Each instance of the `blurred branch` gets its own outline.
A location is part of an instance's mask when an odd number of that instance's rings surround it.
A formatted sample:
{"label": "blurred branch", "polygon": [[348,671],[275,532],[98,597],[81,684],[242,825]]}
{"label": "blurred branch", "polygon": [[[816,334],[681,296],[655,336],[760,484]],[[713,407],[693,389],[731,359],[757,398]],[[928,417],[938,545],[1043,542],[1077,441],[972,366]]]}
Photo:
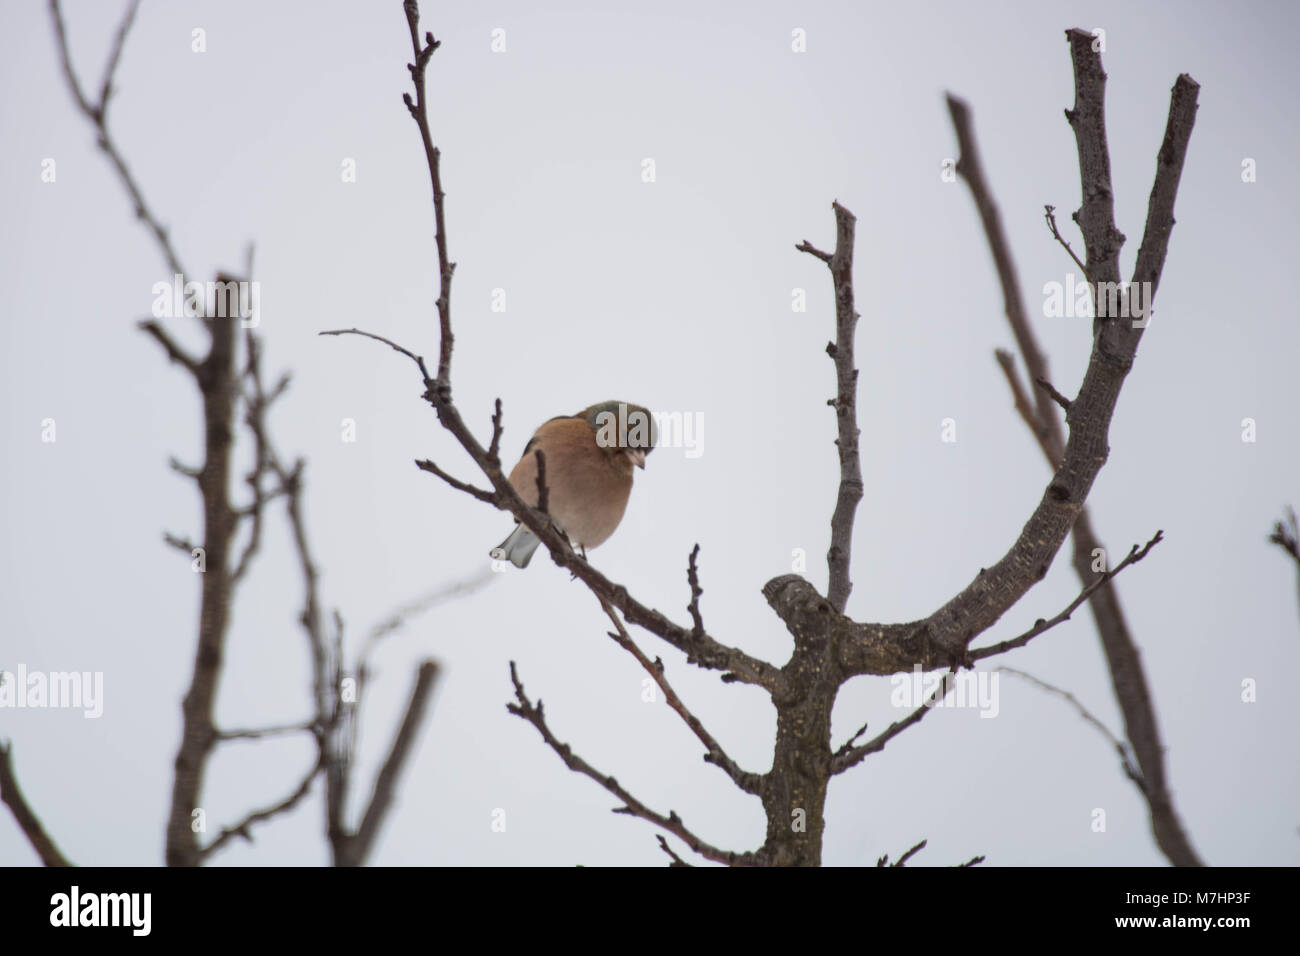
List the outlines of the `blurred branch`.
{"label": "blurred branch", "polygon": [[[319,572],[308,545],[302,498],[304,460],[286,466],[269,437],[268,409],[288,389],[288,374],[267,390],[261,375],[261,342],[249,328],[244,336],[246,365],[237,372],[236,318],[219,314],[200,314],[209,341],[207,354],[200,358],[183,349],[164,325],[150,318],[138,326],[161,346],[168,358],[188,371],[202,400],[205,457],[201,468],[189,468],[172,459],[172,468],[197,482],[204,514],[202,591],[198,640],[189,688],[183,701],[183,728],[176,760],[165,857],[169,865],[198,865],[237,836],[250,840],[252,826],[295,807],[310,790],[315,774],[325,771],[327,779],[327,830],[337,861],[360,863],[367,856],[386,813],[437,672],[433,662],[422,663],[407,713],[357,834],[348,834],[341,825],[356,709],[339,701],[342,623],[336,612],[332,644],[319,595]],[[283,498],[305,592],[300,620],[309,642],[316,716],[310,721],[258,730],[218,731],[212,719],[236,587],[247,573],[261,546],[266,507]],[[252,813],[202,848],[191,825],[191,812],[199,805],[208,761],[217,743],[299,731],[313,733],[318,759],[292,793],[275,804]],[[106,124],[115,73],[139,4],[132,2],[118,28],[96,102],[89,100],[73,69],[59,0],[49,1],[63,73],[78,109],[96,127],[98,147],[108,156],[140,219],[151,232],[171,272],[187,276],[167,230],[149,206]],[[252,503],[238,508],[229,500],[236,404],[243,399],[245,423],[254,443],[254,462],[245,479],[252,493]],[[237,560],[231,561],[237,526],[243,518],[251,518],[249,535]],[[192,553],[196,547],[186,538],[167,534],[167,543]],[[254,254],[250,245],[245,269],[251,277]],[[237,283],[235,278],[218,273],[218,283]],[[424,376],[423,359],[411,354]]]}
{"label": "blurred branch", "polygon": [[[119,26],[101,84],[98,101],[91,102],[85,95],[73,69],[59,0],[49,0],[49,8],[54,23],[61,65],[69,88],[80,111],[95,127],[98,133],[97,144],[113,165],[133,204],[136,215],[152,233],[171,271],[175,274],[188,275],[181,265],[167,230],[149,208],[135,179],[109,132],[107,125],[107,110],[113,90],[112,84],[122,51],[140,5],[140,0],[132,0]],[[174,357],[184,354],[179,348],[167,346],[168,354]],[[160,330],[150,333],[161,340],[168,337]]]}
{"label": "blurred branch", "polygon": [[1005,666],[1000,666],[993,670],[1017,676],[1047,692],[1060,697],[1068,702],[1084,720],[1096,728],[1112,745],[1119,755],[1122,769],[1145,796],[1146,786],[1139,769],[1134,761],[1131,748],[1110,731],[1108,727],[1079,702],[1073,694],[1023,671]]}
{"label": "blurred branch", "polygon": [[195,864],[201,863],[237,836],[248,842],[253,842],[251,830],[252,826],[292,809],[309,793],[316,775],[320,772],[321,764],[318,759],[303,777],[297,788],[281,801],[259,810],[250,813],[236,824],[223,828],[217,837],[209,844],[197,850]]}
{"label": "blurred branch", "polygon": [[376,779],[371,798],[356,832],[342,838],[336,848],[335,866],[361,866],[368,858],[393,802],[398,782],[409,758],[439,672],[437,662],[425,659],[418,667],[415,682],[403,720],[394,739],[387,758]]}
{"label": "blurred branch", "polygon": [[273,736],[285,736],[297,733],[314,732],[318,729],[313,721],[306,721],[292,724],[253,729],[240,729],[225,731],[217,731],[216,735],[218,739],[224,741],[258,739]]}
{"label": "blurred branch", "polygon": [[[12,765],[12,747],[6,742],[0,740],[0,801],[7,805],[20,829],[44,865],[48,867],[67,867],[72,865],[62,854],[44,828],[40,820],[27,802],[18,784]],[[0,678],[6,677],[0,671]]]}
{"label": "blurred branch", "polygon": [[1300,590],[1300,526],[1295,509],[1289,507],[1283,520],[1276,522],[1268,540],[1277,545],[1295,560],[1297,567],[1297,586]]}

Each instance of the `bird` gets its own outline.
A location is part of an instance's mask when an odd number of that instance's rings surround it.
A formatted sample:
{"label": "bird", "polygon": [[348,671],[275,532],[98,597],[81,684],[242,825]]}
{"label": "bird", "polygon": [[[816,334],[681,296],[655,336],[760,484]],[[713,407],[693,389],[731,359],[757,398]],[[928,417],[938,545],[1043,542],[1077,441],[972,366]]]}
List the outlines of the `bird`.
{"label": "bird", "polygon": [[[537,507],[539,500],[537,450],[543,453],[548,513],[553,522],[582,552],[606,542],[621,522],[632,488],[634,468],[644,469],[646,457],[657,444],[657,430],[651,413],[644,406],[614,400],[596,403],[573,415],[550,418],[536,430],[507,479],[528,506]],[[519,522],[503,542],[488,553],[495,560],[508,560],[520,569],[527,566],[541,539]]]}

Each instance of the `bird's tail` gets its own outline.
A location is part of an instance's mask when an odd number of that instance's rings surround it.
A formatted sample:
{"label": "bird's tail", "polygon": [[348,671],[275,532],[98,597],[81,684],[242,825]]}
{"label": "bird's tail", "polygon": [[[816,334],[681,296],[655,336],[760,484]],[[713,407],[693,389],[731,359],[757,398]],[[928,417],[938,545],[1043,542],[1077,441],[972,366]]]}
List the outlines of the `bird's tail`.
{"label": "bird's tail", "polygon": [[495,560],[509,560],[518,568],[525,568],[540,543],[540,539],[524,525],[518,524],[512,533],[497,547],[490,551],[490,557]]}

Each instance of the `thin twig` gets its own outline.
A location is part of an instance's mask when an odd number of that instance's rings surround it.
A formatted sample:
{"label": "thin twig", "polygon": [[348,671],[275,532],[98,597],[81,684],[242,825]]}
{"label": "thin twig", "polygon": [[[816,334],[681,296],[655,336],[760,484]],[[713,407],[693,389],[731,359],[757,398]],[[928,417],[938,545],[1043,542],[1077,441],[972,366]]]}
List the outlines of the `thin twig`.
{"label": "thin twig", "polygon": [[193,376],[197,378],[200,374],[200,360],[189,354],[155,321],[151,320],[139,322],[138,327],[157,341],[163,348],[171,361],[181,365]]}
{"label": "thin twig", "polygon": [[1004,349],[995,349],[995,357],[1003,373],[1012,392],[1014,405],[1022,420],[1036,438],[1043,453],[1053,470],[1059,468],[1060,460],[1060,450],[1052,444],[1052,428],[1055,423],[1055,415],[1046,423],[1039,418],[1038,412],[1032,404],[1016,370],[1012,354]]}
{"label": "thin twig", "polygon": [[80,110],[94,125],[98,133],[97,142],[100,149],[108,156],[131,199],[137,216],[152,232],[170,269],[174,274],[187,275],[172,244],[168,232],[149,208],[136,181],[109,132],[106,121],[108,100],[111,95],[114,76],[129,30],[133,24],[140,0],[133,0],[118,29],[100,88],[100,99],[92,104],[83,91],[73,69],[59,0],[50,0],[50,9],[55,28],[60,60],[68,85]]}
{"label": "thin twig", "polygon": [[539,699],[535,705],[529,700],[518,676],[515,661],[510,661],[510,669],[517,702],[506,704],[510,713],[534,725],[545,741],[560,757],[569,769],[592,779],[622,801],[623,805],[613,811],[644,819],[675,835],[696,853],[712,861],[734,866],[750,865],[754,854],[725,851],[708,844],[689,831],[674,810],[666,817],[647,807],[622,787],[615,778],[601,773],[572,751],[571,747],[557,739],[545,721],[542,701]]}
{"label": "thin twig", "polygon": [[1056,389],[1049,381],[1044,378],[1040,377],[1035,379],[1035,384],[1047,392],[1052,399],[1067,413],[1069,412],[1072,404],[1070,400]]}
{"label": "thin twig", "polygon": [[609,632],[609,636],[624,649],[631,653],[661,689],[669,706],[676,711],[689,728],[706,748],[704,760],[722,769],[742,791],[756,795],[761,793],[762,775],[745,771],[729,757],[714,737],[710,734],[696,715],[688,709],[667,681],[663,661],[657,658],[652,662],[633,640],[614,610],[607,601],[601,600],[602,607],[616,628],[616,632]]}
{"label": "thin twig", "polygon": [[498,505],[498,498],[496,494],[461,481],[443,470],[431,460],[424,459],[414,461],[419,469],[430,473],[440,478],[452,488],[469,494],[479,500],[489,504]]}
{"label": "thin twig", "polygon": [[196,545],[187,538],[174,535],[168,532],[164,532],[164,541],[170,546],[192,556],[193,552],[198,549]]}
{"label": "thin twig", "polygon": [[671,859],[670,867],[692,867],[693,865],[685,861],[674,851],[671,848],[662,834],[656,834],[656,838],[661,848]]}
{"label": "thin twig", "polygon": [[[953,686],[954,671],[948,671],[943,674],[939,684],[923,703],[902,720],[892,723],[887,729],[865,744],[854,746],[847,744],[834,754],[830,763],[830,773],[833,775],[841,773],[855,766],[871,754],[882,751],[889,741],[907,729],[918,724],[935,705],[949,693]],[[853,739],[861,735],[860,731]]]}
{"label": "thin twig", "polygon": [[869,724],[865,723],[847,739],[846,742],[833,753],[833,758],[841,757],[850,751],[861,737],[867,732]]}
{"label": "thin twig", "polygon": [[503,433],[503,415],[501,398],[495,398],[492,420],[493,429],[486,457],[489,463],[494,464],[498,469],[500,466],[499,450],[501,438]]}
{"label": "thin twig", "polygon": [[223,731],[219,730],[215,732],[216,739],[226,741],[245,739],[258,739],[274,736],[280,736],[304,732],[313,733],[317,731],[318,727],[315,721],[301,721],[296,723],[255,729],[242,729]]}
{"label": "thin twig", "polygon": [[879,858],[877,862],[877,867],[895,867],[900,868],[905,867],[907,861],[926,846],[928,841],[924,839],[904,853],[897,861],[892,864],[888,862],[888,853]]}
{"label": "thin twig", "polygon": [[1095,581],[1083,589],[1069,605],[1051,619],[1039,619],[1031,629],[1016,637],[996,644],[970,650],[969,659],[974,661],[997,655],[1025,645],[1035,637],[1069,619],[1074,610],[1083,604],[1098,590],[1127,567],[1142,560],[1156,544],[1163,540],[1163,532],[1159,530],[1144,546],[1133,545],[1126,557],[1114,568],[1101,573]]}
{"label": "thin twig", "polygon": [[692,634],[696,636],[703,634],[705,630],[698,602],[702,594],[702,589],[699,583],[697,562],[700,546],[696,542],[689,557],[688,566],[688,583],[691,595],[688,607],[693,623]]}
{"label": "thin twig", "polygon": [[0,741],[0,801],[8,806],[20,829],[45,867],[67,867],[72,865],[58,848],[35,813],[27,802],[18,784],[12,765],[12,748],[8,742]]}
{"label": "thin twig", "polygon": [[1086,281],[1092,286],[1086,266],[1074,251],[1070,244],[1059,232],[1054,214],[1056,208],[1052,205],[1045,205],[1045,219],[1051,233],[1064,248],[1079,268]]}
{"label": "thin twig", "polygon": [[442,400],[450,401],[450,367],[454,341],[451,323],[450,294],[455,265],[449,258],[445,216],[445,197],[440,174],[440,152],[433,142],[428,117],[425,76],[427,64],[440,45],[431,32],[426,32],[423,45],[419,37],[419,13],[417,0],[406,0],[404,5],[415,62],[409,66],[416,97],[413,102],[409,92],[402,97],[419,130],[429,172],[434,202],[435,236],[439,266],[439,295],[436,303],[440,325],[440,338],[437,392]]}
{"label": "thin twig", "polygon": [[223,828],[217,837],[208,845],[199,849],[197,854],[200,860],[205,860],[237,836],[253,843],[251,829],[256,824],[292,809],[310,792],[314,779],[323,767],[319,758],[305,775],[297,788],[284,799],[274,804],[250,813],[236,824]]}
{"label": "thin twig", "polygon": [[375,340],[387,345],[394,350],[410,358],[417,366],[426,384],[431,382],[423,357],[405,348],[382,336],[354,328],[348,329],[331,330],[318,332],[318,335],[327,336],[358,335]]}
{"label": "thin twig", "polygon": [[467,596],[476,592],[499,577],[489,569],[483,569],[474,574],[441,586],[396,608],[372,627],[358,656],[356,671],[360,682],[364,684],[370,673],[369,660],[379,642],[408,624],[415,618],[453,599]]}
{"label": "thin twig", "polygon": [[1122,768],[1126,774],[1145,795],[1146,785],[1134,760],[1131,748],[1114,734],[1071,693],[1018,669],[1006,666],[999,666],[993,670],[1017,676],[1047,692],[1051,693],[1062,698],[1072,705],[1084,720],[1096,728],[1114,747],[1120,758]]}
{"label": "thin twig", "polygon": [[[260,376],[260,343],[250,328],[245,334],[246,366],[244,375],[251,385],[254,394],[245,396],[246,407],[245,422],[254,438],[254,462],[245,479],[253,494],[253,501],[248,509],[240,511],[240,517],[252,517],[249,537],[232,573],[232,582],[239,582],[244,577],[260,547],[264,515],[269,497],[263,490],[262,481],[270,470],[266,431],[264,426],[265,414],[272,398],[263,395]],[[291,475],[292,489],[283,483],[276,490],[283,494],[297,488],[298,474]]]}
{"label": "thin twig", "polygon": [[1276,522],[1268,540],[1278,546],[1295,560],[1297,567],[1297,585],[1300,589],[1300,526],[1295,509],[1288,507],[1284,520]]}

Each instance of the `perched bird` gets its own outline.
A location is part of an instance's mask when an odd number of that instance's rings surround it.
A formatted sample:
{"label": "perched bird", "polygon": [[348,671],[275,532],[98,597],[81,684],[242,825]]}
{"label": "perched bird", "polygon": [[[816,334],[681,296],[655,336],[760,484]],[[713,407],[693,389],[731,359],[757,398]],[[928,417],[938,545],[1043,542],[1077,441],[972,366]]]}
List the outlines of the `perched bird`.
{"label": "perched bird", "polygon": [[[656,426],[647,408],[618,401],[605,401],[571,416],[553,417],[538,428],[525,448],[522,458],[509,475],[509,481],[521,498],[534,508],[539,502],[537,450],[543,453],[548,512],[554,523],[581,549],[594,548],[607,540],[621,522],[633,483],[633,467],[645,468],[645,458],[657,442]],[[495,560],[509,560],[519,568],[526,567],[541,540],[526,527],[518,522],[514,531],[489,555]]]}

